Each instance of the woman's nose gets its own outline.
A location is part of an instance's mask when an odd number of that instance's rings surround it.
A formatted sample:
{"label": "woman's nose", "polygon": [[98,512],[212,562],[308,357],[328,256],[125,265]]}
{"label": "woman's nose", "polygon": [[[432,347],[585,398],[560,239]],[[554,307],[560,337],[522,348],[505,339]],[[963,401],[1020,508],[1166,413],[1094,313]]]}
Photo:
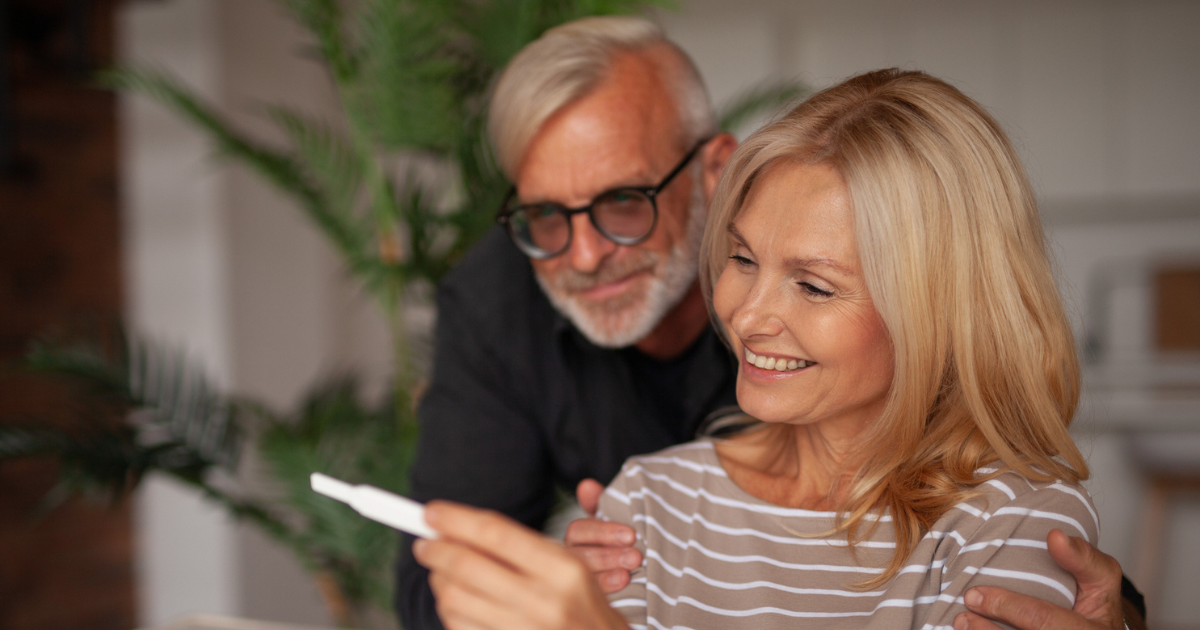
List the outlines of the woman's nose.
{"label": "woman's nose", "polygon": [[733,313],[730,322],[735,334],[744,339],[755,337],[772,336],[779,334],[784,326],[778,312],[782,305],[782,291],[761,276],[754,281]]}
{"label": "woman's nose", "polygon": [[572,239],[567,254],[571,266],[577,271],[583,273],[594,273],[605,258],[619,246],[598,232],[592,223],[587,213],[580,213],[571,217],[572,223]]}

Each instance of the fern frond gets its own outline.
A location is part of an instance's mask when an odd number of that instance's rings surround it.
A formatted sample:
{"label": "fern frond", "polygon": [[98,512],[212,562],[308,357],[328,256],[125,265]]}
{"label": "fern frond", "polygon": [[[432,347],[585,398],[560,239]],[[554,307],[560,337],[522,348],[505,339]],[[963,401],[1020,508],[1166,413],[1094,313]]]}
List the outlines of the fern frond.
{"label": "fern frond", "polygon": [[[354,224],[353,212],[363,181],[366,167],[361,157],[342,134],[328,125],[311,119],[284,107],[273,107],[269,109],[269,117],[288,135],[296,149],[305,170],[320,189],[330,206],[330,210],[343,216],[343,222],[349,226]],[[356,242],[365,242],[364,237],[360,235]]]}
{"label": "fern frond", "polygon": [[412,460],[415,422],[398,424],[392,408],[371,409],[361,404],[356,381],[344,377],[314,389],[292,417],[282,418],[260,434],[257,446],[262,460],[269,466],[272,478],[278,481],[289,505],[302,517],[303,524],[296,533],[299,546],[307,548],[302,554],[307,565],[332,571],[349,596],[363,602],[366,598],[385,607],[391,590],[389,570],[398,536],[389,528],[365,519],[346,506],[310,491],[309,474],[317,470],[354,483],[367,483],[399,493],[407,492],[407,472]]}
{"label": "fern frond", "polygon": [[386,148],[412,148],[443,153],[454,145],[460,119],[460,100],[454,89],[454,80],[460,68],[448,51],[449,20],[429,2],[418,6],[399,0],[365,0],[359,26],[360,37],[361,73],[356,87],[361,98],[355,105],[366,117],[370,129]]}
{"label": "fern frond", "polygon": [[459,17],[460,26],[469,34],[468,40],[475,47],[473,51],[489,74],[499,71],[524,46],[538,37],[544,29],[542,15],[542,6],[546,0],[512,0],[507,2],[481,2],[473,5],[473,10],[464,12]]}
{"label": "fern frond", "polygon": [[338,83],[347,83],[354,78],[356,67],[356,60],[352,51],[348,48],[343,30],[343,13],[338,0],[280,0],[282,4],[290,10],[293,15],[317,40],[322,55],[329,64],[335,79]]}

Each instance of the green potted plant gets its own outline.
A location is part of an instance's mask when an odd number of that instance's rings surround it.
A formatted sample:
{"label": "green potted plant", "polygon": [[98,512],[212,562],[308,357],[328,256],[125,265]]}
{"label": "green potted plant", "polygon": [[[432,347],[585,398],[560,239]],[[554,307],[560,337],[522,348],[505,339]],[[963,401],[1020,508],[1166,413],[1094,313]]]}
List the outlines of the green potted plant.
{"label": "green potted plant", "polygon": [[[272,146],[241,133],[210,106],[165,73],[139,68],[118,69],[103,75],[108,86],[153,98],[208,134],[221,156],[248,167],[290,197],[337,251],[346,269],[375,301],[390,329],[394,373],[387,400],[365,403],[351,376],[315,385],[294,412],[283,413],[218,391],[182,354],[135,338],[107,345],[68,339],[34,345],[26,367],[79,382],[81,431],[54,430],[29,424],[0,426],[0,459],[49,455],[62,461],[61,482],[48,499],[83,493],[124,496],[150,471],[161,471],[187,483],[288,547],[313,573],[338,624],[354,626],[370,605],[390,612],[390,569],[397,538],[396,533],[308,490],[308,474],[317,471],[404,494],[417,430],[414,402],[421,385],[403,312],[416,287],[434,284],[493,222],[492,212],[509,186],[493,163],[484,128],[487,93],[494,76],[517,51],[552,26],[582,16],[640,11],[654,0],[358,0],[280,0],[308,32],[340,98],[341,120],[316,120],[289,106],[273,106],[263,112],[289,139],[287,147]],[[803,93],[800,85],[785,83],[750,91],[725,108],[721,124],[729,130]],[[278,491],[273,495],[249,494],[231,480],[238,453],[248,441],[256,449]],[[416,167],[432,165],[449,176],[435,186],[417,176]],[[100,415],[123,419],[115,424],[93,421]]]}

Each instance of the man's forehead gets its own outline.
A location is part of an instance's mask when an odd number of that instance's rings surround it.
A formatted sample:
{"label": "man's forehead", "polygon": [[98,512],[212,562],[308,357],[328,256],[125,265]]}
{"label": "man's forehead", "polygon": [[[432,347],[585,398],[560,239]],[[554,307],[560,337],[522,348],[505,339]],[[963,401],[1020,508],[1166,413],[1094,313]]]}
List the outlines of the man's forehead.
{"label": "man's forehead", "polygon": [[616,186],[652,184],[675,156],[680,123],[670,96],[660,83],[647,84],[637,63],[630,72],[622,74],[625,64],[615,64],[612,73],[591,93],[566,106],[547,120],[530,143],[517,171],[517,186],[522,198],[528,201],[537,200],[552,190],[561,195],[565,188],[578,195],[595,194]]}

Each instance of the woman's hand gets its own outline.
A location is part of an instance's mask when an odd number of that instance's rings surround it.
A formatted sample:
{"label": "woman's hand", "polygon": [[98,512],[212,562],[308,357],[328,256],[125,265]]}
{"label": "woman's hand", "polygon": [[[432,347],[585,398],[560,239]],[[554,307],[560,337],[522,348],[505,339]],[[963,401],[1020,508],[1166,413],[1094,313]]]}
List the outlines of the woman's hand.
{"label": "woman's hand", "polygon": [[437,611],[448,630],[513,629],[555,630],[572,629],[595,630],[627,630],[627,624],[608,604],[607,600],[586,566],[557,543],[495,512],[440,501],[427,504],[425,519],[441,536],[438,540],[418,540],[413,549],[416,559],[431,571],[430,584],[437,600]]}

